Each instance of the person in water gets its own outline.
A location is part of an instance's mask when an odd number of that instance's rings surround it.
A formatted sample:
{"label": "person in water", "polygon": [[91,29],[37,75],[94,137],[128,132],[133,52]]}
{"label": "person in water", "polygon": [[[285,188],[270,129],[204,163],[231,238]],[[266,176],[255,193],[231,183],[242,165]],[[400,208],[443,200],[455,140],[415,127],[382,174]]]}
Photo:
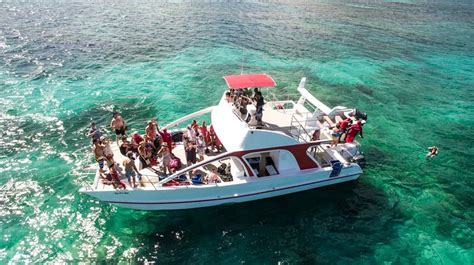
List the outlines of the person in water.
{"label": "person in water", "polygon": [[438,155],[439,151],[438,147],[434,146],[430,146],[432,147],[428,147],[428,152],[426,156],[426,158],[430,158],[434,157]]}
{"label": "person in water", "polygon": [[111,127],[115,130],[117,146],[119,144],[119,140],[121,137],[122,136],[126,136],[126,127],[125,122],[121,116],[118,112],[114,112],[113,115],[113,117],[111,121],[110,126]]}

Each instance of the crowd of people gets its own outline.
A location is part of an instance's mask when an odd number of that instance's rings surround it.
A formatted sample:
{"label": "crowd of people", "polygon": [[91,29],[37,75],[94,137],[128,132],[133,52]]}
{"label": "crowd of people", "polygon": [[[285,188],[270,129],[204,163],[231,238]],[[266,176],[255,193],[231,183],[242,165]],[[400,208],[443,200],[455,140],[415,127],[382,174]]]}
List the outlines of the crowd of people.
{"label": "crowd of people", "polygon": [[[341,120],[335,124],[332,128],[330,126],[331,142],[331,147],[337,146],[341,141],[346,143],[350,143],[354,141],[357,135],[360,135],[361,138],[363,138],[363,132],[362,127],[364,124],[363,119],[357,118],[348,117],[345,119]],[[315,141],[320,140],[321,129],[317,127],[313,132],[311,136],[311,141]]]}
{"label": "crowd of people", "polygon": [[347,118],[343,120],[338,122],[331,132],[332,140],[331,147],[336,146],[341,140],[346,143],[350,143],[354,141],[356,137],[359,133],[362,139],[363,137],[362,124],[361,120],[354,121],[354,120],[350,118]]}
{"label": "crowd of people", "polygon": [[[121,153],[125,158],[122,164],[124,168],[126,178],[132,187],[137,187],[139,182],[141,186],[145,186],[138,168],[135,165],[135,159],[139,159],[141,163],[141,168],[156,166],[160,165],[161,171],[164,175],[171,174],[177,171],[182,165],[180,158],[174,155],[172,151],[174,147],[173,136],[168,132],[166,128],[160,129],[156,119],[150,120],[145,128],[143,136],[135,130],[130,136],[130,140],[127,136],[127,127],[125,122],[119,113],[114,112],[110,127],[115,131],[116,139],[115,139]],[[197,121],[193,120],[183,133],[177,133],[177,142],[182,140],[185,152],[186,162],[188,166],[204,160],[205,153],[222,151],[222,145],[215,132],[212,125],[208,127],[204,121],[199,125]],[[121,180],[120,166],[115,161],[110,142],[97,127],[92,121],[88,135],[92,140],[93,145],[92,150],[99,167],[99,172],[104,184],[108,184],[112,185],[116,188],[125,189],[126,185]],[[104,170],[106,165],[108,170]]]}
{"label": "crowd of people", "polygon": [[263,112],[263,108],[265,101],[261,91],[258,90],[258,88],[254,88],[253,91],[249,88],[244,89],[231,89],[225,94],[227,102],[233,104],[235,110],[241,117],[244,120],[250,125],[255,126],[262,125]]}

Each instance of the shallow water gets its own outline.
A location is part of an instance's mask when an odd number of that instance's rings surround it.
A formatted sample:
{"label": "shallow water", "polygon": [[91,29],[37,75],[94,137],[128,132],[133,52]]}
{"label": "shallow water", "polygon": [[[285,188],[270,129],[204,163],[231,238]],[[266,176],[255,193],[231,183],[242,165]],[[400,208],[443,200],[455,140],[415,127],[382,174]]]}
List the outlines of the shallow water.
{"label": "shallow water", "polygon": [[[123,3],[0,3],[0,129],[2,136],[0,142],[0,262],[117,262],[122,261],[191,264],[228,263],[273,264],[277,263],[402,264],[472,264],[474,260],[474,219],[472,162],[474,158],[474,46],[474,8],[469,1],[423,3],[316,3],[303,1],[283,4],[251,2],[237,3]],[[128,210],[105,204],[78,193],[79,187],[93,179],[78,174],[81,168],[93,162],[85,132],[92,119],[105,128],[114,109],[122,112],[132,128],[142,130],[147,120],[156,116],[162,124],[217,102],[225,88],[222,75],[240,73],[243,56],[245,72],[266,72],[276,78],[278,93],[294,93],[301,77],[307,76],[307,87],[329,105],[356,106],[370,114],[362,142],[369,162],[359,182],[267,200],[231,206],[175,212],[149,212]],[[440,156],[428,161],[424,157],[427,147],[435,144],[440,147]]]}

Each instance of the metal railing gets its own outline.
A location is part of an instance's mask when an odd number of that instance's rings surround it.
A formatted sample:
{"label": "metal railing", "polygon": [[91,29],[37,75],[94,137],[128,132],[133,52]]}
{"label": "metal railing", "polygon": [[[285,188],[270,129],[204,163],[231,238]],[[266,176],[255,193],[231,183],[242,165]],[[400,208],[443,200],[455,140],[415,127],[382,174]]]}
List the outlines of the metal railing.
{"label": "metal railing", "polygon": [[317,119],[310,117],[309,118],[310,113],[308,113],[304,115],[306,118],[302,120],[295,117],[295,115],[292,116],[290,126],[290,132],[293,138],[297,139],[300,142],[306,142],[311,141],[312,137],[312,132],[308,132],[309,126],[308,128],[308,123],[312,123],[317,124]]}

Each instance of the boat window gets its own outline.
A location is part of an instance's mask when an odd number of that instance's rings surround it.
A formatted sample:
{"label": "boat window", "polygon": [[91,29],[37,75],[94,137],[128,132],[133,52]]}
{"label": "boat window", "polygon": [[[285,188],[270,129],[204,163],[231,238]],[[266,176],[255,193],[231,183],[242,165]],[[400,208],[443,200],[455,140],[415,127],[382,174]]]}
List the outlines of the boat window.
{"label": "boat window", "polygon": [[270,176],[279,174],[279,171],[274,159],[274,156],[278,158],[278,154],[279,150],[274,152],[265,152],[256,154],[252,154],[251,156],[245,158],[254,172],[254,174],[260,177]]}
{"label": "boat window", "polygon": [[317,163],[320,167],[325,167],[330,165],[330,161],[332,160],[331,156],[326,152],[322,145],[314,145],[316,146],[309,147],[307,150],[307,155],[313,158]]}
{"label": "boat window", "polygon": [[228,157],[223,159],[216,161],[211,162],[202,166],[197,167],[190,170],[176,178],[164,184],[163,186],[172,186],[195,185],[203,185],[220,183],[233,181],[235,177],[245,176],[245,172],[242,165],[242,163],[236,158]]}

